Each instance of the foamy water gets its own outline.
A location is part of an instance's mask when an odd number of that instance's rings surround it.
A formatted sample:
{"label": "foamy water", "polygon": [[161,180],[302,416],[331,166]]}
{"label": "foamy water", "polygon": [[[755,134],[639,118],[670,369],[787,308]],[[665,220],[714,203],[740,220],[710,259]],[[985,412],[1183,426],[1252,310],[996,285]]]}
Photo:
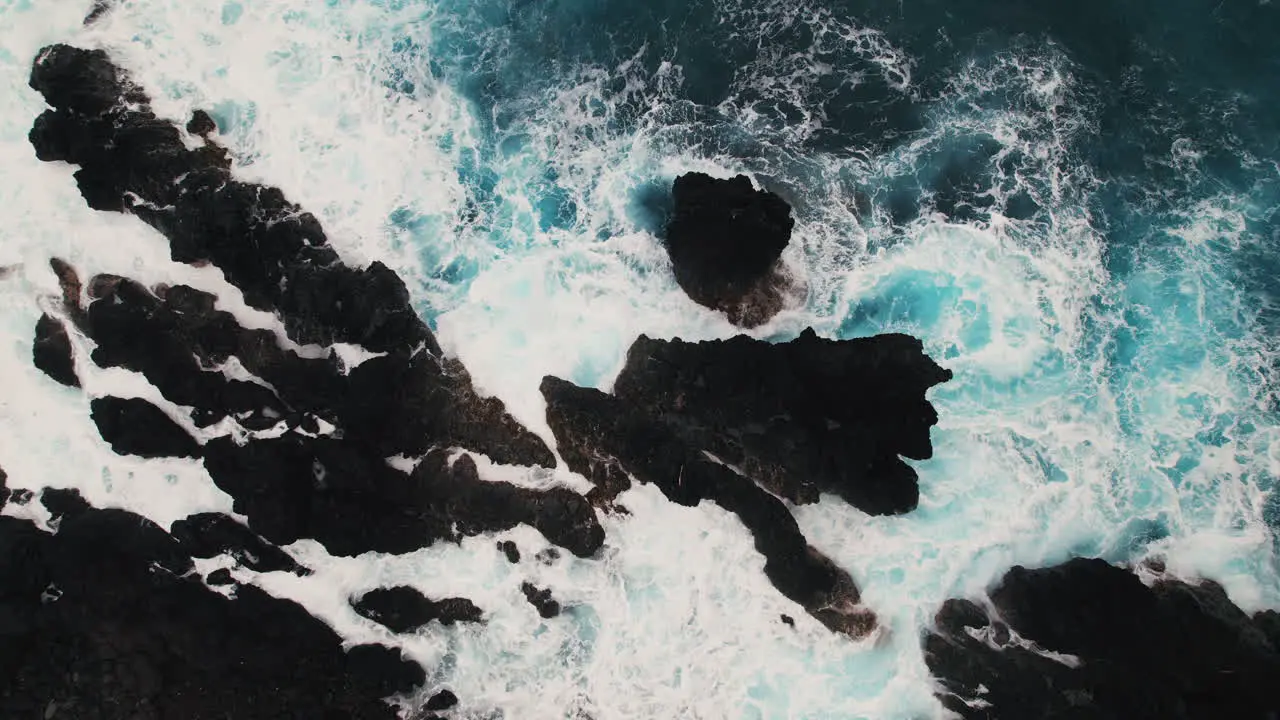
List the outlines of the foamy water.
{"label": "foamy water", "polygon": [[[1270,377],[1275,349],[1233,264],[1233,254],[1261,248],[1254,197],[1226,192],[1178,196],[1130,224],[1125,246],[1089,205],[1104,184],[1078,146],[1095,141],[1099,112],[1066,56],[1053,50],[1000,53],[961,65],[939,88],[922,89],[912,55],[875,28],[815,7],[725,2],[707,6],[708,16],[760,31],[759,52],[725,80],[725,96],[703,102],[694,59],[658,45],[623,52],[616,62],[539,55],[517,21],[553,26],[530,5],[282,0],[185,5],[135,0],[83,29],[86,2],[0,5],[0,265],[18,266],[0,285],[0,459],[12,487],[78,487],[94,505],[127,507],[165,525],[190,513],[231,507],[196,462],[119,458],[100,440],[88,415],[88,398],[108,393],[164,401],[136,374],[79,364],[84,393],[58,386],[30,365],[34,322],[58,289],[47,258],[67,258],[85,275],[107,272],[210,289],[237,315],[252,316],[216,269],[172,264],[162,238],[133,218],[88,210],[66,165],[38,163],[25,135],[44,103],[26,84],[32,56],[51,41],[106,48],[154,96],[156,112],[181,121],[197,106],[213,112],[241,177],[277,186],[319,217],[347,262],[385,261],[406,279],[418,307],[478,383],[551,443],[537,383],[545,373],[607,389],[635,336],[717,338],[736,332],[723,318],[690,302],[673,283],[644,194],[684,171],[749,172],[796,206],[796,237],[783,258],[808,295],[753,334],[784,340],[810,324],[827,337],[855,337],[888,330],[912,332],[956,378],[929,395],[941,414],[932,461],[920,462],[921,507],[904,517],[871,518],[833,499],[793,509],[810,541],[850,571],[889,632],[860,644],[833,635],[769,586],[745,528],[717,506],[677,507],[646,486],[622,496],[632,516],[606,518],[607,546],[600,559],[531,560],[547,542],[529,527],[393,557],[333,558],[307,540],[286,549],[318,572],[309,578],[235,571],[274,594],[299,600],[351,641],[398,644],[462,698],[469,717],[592,718],[919,718],[940,716],[917,637],[944,598],[979,593],[1013,564],[1046,565],[1079,553],[1122,562],[1159,554],[1177,574],[1215,578],[1243,608],[1280,607],[1275,530],[1265,523],[1280,459]],[[348,593],[406,583],[433,597],[468,596],[486,611],[487,623],[395,636],[349,609]],[[931,95],[917,131],[886,146],[833,144],[843,118],[824,104],[869,82],[907,99]],[[952,152],[980,133],[992,139],[978,189],[994,209],[966,216],[930,191]],[[1152,156],[1192,182],[1209,171],[1189,139]],[[586,483],[566,472],[500,468],[481,462],[483,474],[532,485]],[[519,592],[523,579],[553,590],[566,614],[543,621]],[[905,187],[919,216],[895,218],[885,195]],[[999,211],[1019,193],[1041,210],[1021,220]],[[514,538],[527,560],[510,566],[493,543]],[[592,20],[590,7],[560,7],[565,27]],[[784,45],[788,33],[810,38],[803,50]]]}

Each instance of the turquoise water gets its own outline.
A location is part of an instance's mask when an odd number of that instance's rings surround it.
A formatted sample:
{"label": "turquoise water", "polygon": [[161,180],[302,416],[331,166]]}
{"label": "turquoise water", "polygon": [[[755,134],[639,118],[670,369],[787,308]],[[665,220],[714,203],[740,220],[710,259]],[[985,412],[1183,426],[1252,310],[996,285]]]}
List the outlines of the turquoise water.
{"label": "turquoise water", "polygon": [[[845,644],[811,628],[780,635],[776,612],[791,612],[767,585],[741,528],[714,508],[674,509],[642,489],[627,504],[636,514],[609,527],[612,555],[558,569],[547,580],[575,609],[564,626],[531,627],[502,610],[486,631],[454,630],[430,638],[442,681],[507,717],[691,717],[916,718],[937,714],[915,637],[945,597],[979,592],[1012,565],[1054,563],[1078,554],[1129,562],[1159,555],[1175,573],[1218,579],[1245,608],[1280,607],[1277,386],[1280,118],[1272,86],[1280,71],[1280,11],[1270,4],[1200,2],[767,2],[631,3],[582,0],[430,0],[371,2],[284,0],[177,8],[136,0],[84,31],[72,6],[55,23],[23,5],[3,5],[11,54],[0,55],[16,104],[4,109],[6,156],[26,163],[25,132],[39,105],[25,88],[26,62],[38,43],[62,40],[106,46],[158,96],[160,111],[181,118],[195,105],[211,110],[244,175],[276,184],[321,217],[344,256],[357,262],[383,258],[409,279],[417,305],[485,391],[500,396],[523,422],[546,434],[537,384],[544,373],[607,388],[635,336],[723,338],[737,331],[676,289],[658,240],[671,180],[680,172],[747,173],[791,202],[798,225],[784,261],[804,292],[757,336],[784,341],[810,325],[831,338],[898,330],[915,334],[956,379],[930,393],[940,413],[933,460],[920,463],[921,508],[901,518],[869,518],[833,500],[794,509],[808,537],[849,570],[892,632],[876,645]],[[11,192],[8,213],[34,257],[46,241],[20,210],[45,202],[37,188]],[[430,567],[463,576],[470,560],[441,549]],[[488,574],[468,594],[500,582]]]}

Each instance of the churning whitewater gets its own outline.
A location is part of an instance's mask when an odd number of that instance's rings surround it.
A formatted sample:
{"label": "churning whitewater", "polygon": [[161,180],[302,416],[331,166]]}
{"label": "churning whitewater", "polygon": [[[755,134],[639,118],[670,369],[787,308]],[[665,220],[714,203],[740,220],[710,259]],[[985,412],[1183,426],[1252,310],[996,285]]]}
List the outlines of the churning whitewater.
{"label": "churning whitewater", "polygon": [[[1011,644],[1056,668],[1088,667],[1096,647],[1056,647],[1015,623],[1020,588],[1072,579],[1110,587],[1142,609],[1144,587],[1175,587],[1150,606],[1166,612],[1189,582],[1212,581],[1271,638],[1266,663],[1279,658],[1280,528],[1277,352],[1280,348],[1280,109],[1271,96],[1280,56],[1280,11],[1268,3],[1207,1],[1043,3],[718,0],[650,3],[499,0],[251,0],[201,3],[0,0],[0,465],[10,501],[0,514],[51,533],[85,510],[65,494],[17,501],[23,490],[74,489],[94,508],[126,510],[152,522],[158,539],[218,512],[252,527],[251,551],[188,553],[180,569],[229,599],[241,594],[313,643],[317,676],[343,677],[341,647],[389,646],[421,670],[365,659],[388,678],[364,694],[459,718],[930,718],[1001,705],[957,690],[974,687],[929,640],[951,631],[993,647]],[[446,450],[381,444],[389,469],[416,476],[435,461],[441,488],[472,484],[497,497],[571,509],[505,523],[486,517],[431,529],[447,541],[406,548],[371,531],[346,553],[314,527],[290,535],[229,492],[211,458],[225,424],[198,424],[151,374],[97,362],[112,342],[75,329],[51,257],[69,263],[96,302],[145,303],[119,287],[89,288],[99,274],[213,294],[229,325],[279,339],[294,368],[317,368],[335,347],[347,382],[397,350],[343,338],[297,339],[287,311],[267,309],[218,264],[175,261],[164,234],[132,214],[91,210],[68,162],[41,162],[28,135],[53,103],[30,85],[34,61],[53,43],[103,51],[148,97],[156,117],[179,126],[206,109],[237,181],[276,188],[314,218],[347,267],[387,266],[461,378],[449,392],[469,412],[495,397],[506,409],[483,416],[511,433],[490,447],[454,427]],[[920,387],[937,413],[930,459],[907,461],[918,478],[919,503],[903,514],[871,514],[830,492],[807,504],[760,489],[790,514],[811,558],[848,574],[860,617],[875,616],[875,632],[833,632],[829,617],[788,595],[771,569],[760,524],[722,498],[682,505],[623,450],[570,441],[545,378],[625,399],[640,349],[746,336],[782,347],[811,341],[807,329],[830,341],[899,333],[919,338],[926,359],[951,372]],[[789,203],[794,226],[779,263],[789,288],[769,320],[748,329],[685,295],[664,245],[674,179],[689,172],[746,177]],[[114,452],[101,418],[106,397],[147,399],[199,445],[206,461]],[[77,389],[56,382],[32,363],[32,334],[43,314],[68,318]],[[577,506],[599,481],[572,459],[608,450],[635,481],[616,498],[624,512]],[[433,622],[396,628],[371,591],[408,586],[427,599]],[[1100,566],[1077,564],[1048,580],[1033,574],[1078,557],[1135,569],[1117,581]],[[216,369],[230,381],[264,384],[234,358]],[[286,443],[271,423],[236,438]],[[333,706],[360,718],[358,700],[336,695]],[[307,612],[288,615],[272,598],[297,601]],[[1041,717],[1026,706],[990,717]],[[1169,619],[1169,635],[1202,626]],[[564,515],[581,535],[556,535]],[[950,599],[980,600],[967,616]],[[177,292],[153,302],[178,307]],[[238,623],[254,612],[225,610]]]}

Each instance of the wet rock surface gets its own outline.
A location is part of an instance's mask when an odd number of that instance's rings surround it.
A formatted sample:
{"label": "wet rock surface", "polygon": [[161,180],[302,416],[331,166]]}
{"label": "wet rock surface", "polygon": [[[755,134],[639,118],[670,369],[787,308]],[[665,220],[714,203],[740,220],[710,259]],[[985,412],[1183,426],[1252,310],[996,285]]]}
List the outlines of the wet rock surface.
{"label": "wet rock surface", "polygon": [[187,553],[196,558],[211,558],[227,554],[244,567],[257,572],[283,571],[303,575],[310,574],[309,570],[302,567],[290,556],[281,549],[270,544],[233,518],[220,513],[199,513],[175,522],[169,530]]}
{"label": "wet rock surface", "polygon": [[550,589],[541,589],[526,581],[521,584],[520,588],[527,601],[536,609],[542,618],[547,619],[557,617],[561,611],[561,605],[554,599]]}
{"label": "wet rock surface", "polygon": [[1214,583],[1192,584],[1172,579],[1158,579],[1149,588],[1133,572],[1098,560],[1075,559],[1058,566],[1032,570],[1015,566],[990,593],[989,608],[966,599],[950,599],[937,614],[936,629],[924,636],[925,659],[945,690],[939,697],[949,709],[967,718],[1176,718],[1275,718],[1280,711],[1274,680],[1280,677],[1280,642],[1274,611],[1249,616],[1230,602],[1222,588]]}
{"label": "wet rock surface", "polygon": [[[306,572],[279,546],[311,538],[336,555],[408,552],[437,542],[529,524],[573,554],[590,557],[604,540],[594,507],[567,489],[534,490],[482,479],[468,451],[484,453],[500,464],[552,467],[556,459],[544,442],[512,419],[499,400],[478,396],[462,363],[444,356],[397,274],[378,262],[361,269],[344,265],[316,220],[273,188],[235,180],[229,153],[210,139],[217,127],[206,113],[196,113],[184,129],[153,114],[147,98],[104,53],[57,45],[42,49],[33,66],[30,83],[52,107],[37,118],[29,136],[39,159],[77,164],[76,183],[90,208],[132,214],[164,235],[174,261],[216,267],[250,307],[275,314],[281,329],[247,328],[210,292],[182,285],[149,287],[131,278],[100,274],[83,283],[72,264],[53,258],[67,324],[41,319],[32,360],[63,381],[73,331],[89,338],[93,365],[138,372],[168,401],[164,409],[138,398],[96,397],[89,410],[105,440],[120,454],[197,457],[248,524],[218,513],[194,515],[174,523],[171,534],[128,512],[95,510],[72,492],[47,492],[58,535],[6,518],[4,544],[23,546],[9,558],[30,582],[92,566],[58,602],[3,625],[15,643],[5,643],[3,671],[17,683],[0,695],[0,715],[18,717],[136,718],[395,717],[379,699],[420,685],[425,671],[382,646],[358,646],[343,654],[338,636],[300,608],[234,579],[240,572]],[[424,606],[393,594],[390,606],[373,608],[382,620],[398,626],[416,621]],[[479,620],[479,609],[463,597],[430,602],[441,622]],[[242,569],[213,571],[204,581],[193,571],[192,558],[231,557]],[[30,593],[0,584],[0,595],[30,604]],[[393,455],[416,463],[411,473],[391,466]],[[209,589],[205,581],[233,592],[230,598]],[[201,428],[201,442],[183,428]]]}
{"label": "wet rock surface", "polygon": [[751,327],[761,324],[781,309],[784,280],[777,275],[779,257],[789,242],[794,223],[789,205],[776,194],[754,188],[749,178],[741,175],[728,179],[717,179],[702,173],[687,173],[676,178],[672,186],[673,213],[666,229],[665,241],[677,282],[690,298],[702,305],[725,312],[734,324]]}
{"label": "wet rock surface", "polygon": [[72,491],[46,491],[42,498],[58,518],[57,534],[42,531],[29,521],[0,516],[0,714],[14,718],[110,719],[319,717],[396,718],[396,712],[380,698],[413,689],[426,679],[421,668],[402,659],[398,651],[377,645],[342,650],[341,638],[295,603],[271,597],[252,585],[238,586],[233,600],[210,590],[192,573],[192,561],[175,538],[142,517],[124,511],[92,509]]}
{"label": "wet rock surface", "polygon": [[933,453],[928,433],[938,417],[924,396],[927,389],[952,377],[923,354],[919,341],[899,334],[842,342],[823,340],[808,330],[795,341],[775,345],[744,337],[704,343],[653,340],[642,336],[632,345],[612,395],[547,376],[541,384],[550,424],[565,462],[597,485],[587,497],[605,510],[635,480],[656,485],[671,501],[692,507],[707,499],[736,514],[753,535],[756,549],[766,558],[765,573],[776,588],[834,630],[862,637],[874,627],[873,615],[859,604],[859,593],[849,575],[808,544],[782,498],[798,503],[815,501],[821,491],[834,492],[868,513],[899,513],[914,509],[918,498],[917,475],[898,457],[927,458]]}
{"label": "wet rock surface", "polygon": [[116,453],[150,458],[159,457],[199,457],[201,449],[197,441],[158,407],[142,398],[124,398],[105,396],[91,401],[91,416],[104,440],[108,442]]}
{"label": "wet rock surface", "polygon": [[482,611],[469,600],[464,598],[447,598],[437,601],[430,600],[414,589],[406,586],[374,589],[352,602],[352,607],[362,616],[379,623],[396,633],[412,632],[434,620],[448,626],[460,622],[479,622],[482,618]]}
{"label": "wet rock surface", "polygon": [[80,387],[80,382],[75,372],[72,347],[67,331],[62,322],[47,314],[43,314],[37,322],[32,352],[34,365],[55,381],[70,387]]}

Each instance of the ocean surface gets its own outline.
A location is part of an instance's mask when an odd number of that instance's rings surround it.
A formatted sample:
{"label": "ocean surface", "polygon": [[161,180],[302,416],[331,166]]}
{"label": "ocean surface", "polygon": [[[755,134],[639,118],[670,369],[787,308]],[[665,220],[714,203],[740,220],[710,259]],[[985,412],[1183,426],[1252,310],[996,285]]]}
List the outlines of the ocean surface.
{"label": "ocean surface", "polygon": [[[44,102],[26,83],[36,50],[54,41],[104,49],[153,95],[158,113],[181,122],[197,107],[214,115],[241,177],[277,186],[318,217],[348,263],[386,262],[407,280],[416,305],[478,384],[551,443],[537,384],[546,373],[608,389],[634,337],[726,338],[739,331],[680,292],[658,239],[673,178],[684,171],[747,175],[791,202],[797,225],[783,261],[804,288],[787,309],[752,335],[785,341],[809,325],[828,338],[908,331],[956,378],[929,394],[939,412],[934,459],[919,463],[921,506],[903,517],[869,517],[833,498],[793,509],[807,538],[851,573],[887,631],[860,644],[833,635],[769,586],[745,528],[715,505],[680,508],[643,486],[622,498],[633,515],[607,518],[603,557],[533,566],[568,611],[551,622],[533,617],[491,535],[405,555],[332,558],[309,540],[288,548],[319,571],[309,578],[257,576],[270,593],[299,600],[351,640],[395,642],[489,718],[863,718],[885,720],[941,717],[918,637],[945,598],[979,593],[1014,564],[1047,565],[1078,555],[1133,562],[1160,557],[1176,575],[1217,579],[1243,609],[1280,608],[1280,377],[1280,7],[1266,0],[696,0],[217,0],[201,3],[126,0],[86,28],[87,0],[0,0],[0,283],[0,460],[12,487],[78,487],[95,505],[131,508],[165,525],[191,512],[231,508],[196,462],[116,457],[98,436],[86,410],[90,395],[157,395],[138,375],[80,364],[85,393],[57,386],[30,364],[32,328],[58,288],[47,258],[64,257],[82,270],[202,286],[264,327],[275,320],[246,308],[216,270],[171,263],[163,238],[134,218],[88,210],[66,165],[39,163],[25,137]],[[489,623],[394,636],[346,606],[349,587],[409,583],[431,596],[464,595],[485,608]],[[528,485],[587,485],[569,472],[503,468],[481,461],[482,473]],[[531,555],[547,543],[530,527],[503,533]]]}

